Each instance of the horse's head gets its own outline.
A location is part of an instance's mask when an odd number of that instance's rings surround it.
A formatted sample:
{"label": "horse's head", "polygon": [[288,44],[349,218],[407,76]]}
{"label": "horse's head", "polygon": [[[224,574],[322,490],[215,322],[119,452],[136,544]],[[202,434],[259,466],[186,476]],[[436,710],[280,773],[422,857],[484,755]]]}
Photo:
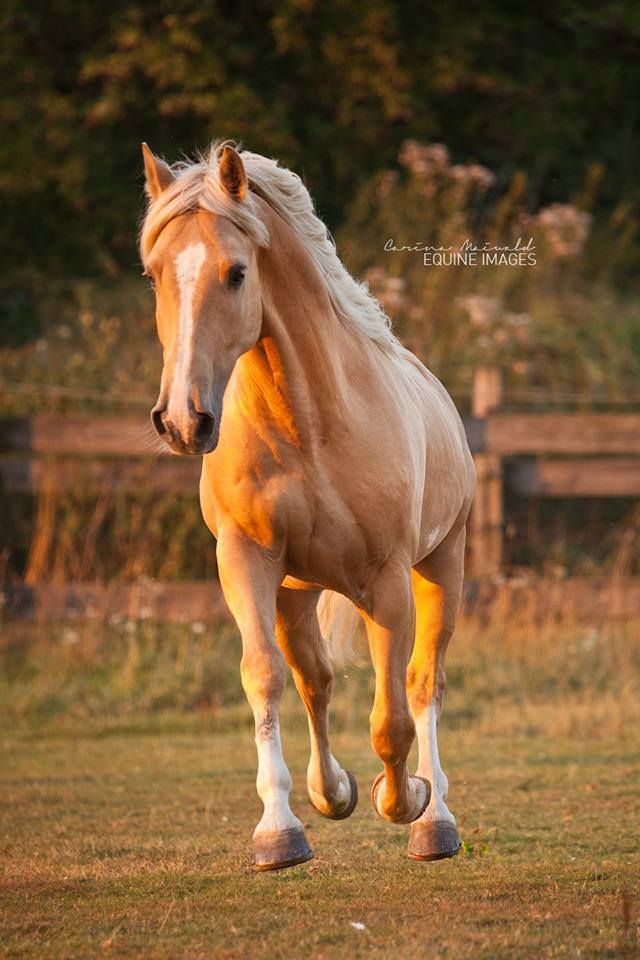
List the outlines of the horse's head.
{"label": "horse's head", "polygon": [[[257,342],[261,327],[261,307],[255,242],[228,218],[193,204],[178,203],[178,185],[173,171],[144,145],[146,188],[151,202],[150,213],[162,206],[163,217],[150,249],[143,252],[145,271],[155,288],[157,329],[164,353],[164,364],[158,400],[151,414],[154,427],[175,453],[205,454],[214,450],[218,441],[224,391],[238,357]],[[225,146],[217,170],[214,188],[222,205],[247,204],[248,186],[242,161],[237,151]]]}

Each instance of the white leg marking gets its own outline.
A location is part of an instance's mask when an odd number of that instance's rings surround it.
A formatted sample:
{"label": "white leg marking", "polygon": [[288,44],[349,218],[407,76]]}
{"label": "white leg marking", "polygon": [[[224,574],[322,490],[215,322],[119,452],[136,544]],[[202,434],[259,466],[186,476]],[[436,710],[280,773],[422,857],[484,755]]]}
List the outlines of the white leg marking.
{"label": "white leg marking", "polygon": [[425,811],[418,821],[427,822],[439,820],[445,820],[455,825],[455,818],[448,809],[445,803],[448,791],[448,780],[440,764],[437,737],[437,712],[435,699],[418,715],[415,721],[419,750],[419,756],[417,774],[430,781],[432,791],[429,803]]}
{"label": "white leg marking", "polygon": [[206,249],[203,242],[189,245],[176,256],[174,262],[179,290],[179,320],[176,359],[168,406],[169,414],[179,419],[181,414],[186,414],[188,406],[188,393],[190,385],[188,379],[194,344],[193,299],[199,275],[206,256]]}
{"label": "white leg marking", "polygon": [[291,828],[302,828],[301,822],[291,811],[288,798],[292,785],[291,778],[283,756],[278,720],[271,710],[267,710],[262,721],[256,714],[256,742],[258,757],[257,791],[264,805],[264,813],[254,832],[254,836],[261,833],[278,832]]}

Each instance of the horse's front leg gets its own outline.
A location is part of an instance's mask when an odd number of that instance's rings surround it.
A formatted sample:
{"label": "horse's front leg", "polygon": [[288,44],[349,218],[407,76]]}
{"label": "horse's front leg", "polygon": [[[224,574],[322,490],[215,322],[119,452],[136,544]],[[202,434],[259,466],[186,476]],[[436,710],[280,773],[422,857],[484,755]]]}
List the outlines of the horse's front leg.
{"label": "horse's front leg", "polygon": [[320,591],[281,589],[277,601],[276,637],[292,670],[294,682],[307,711],[310,735],[311,751],[307,774],[307,788],[311,803],[320,813],[331,819],[344,819],[352,813],[357,803],[357,783],[353,775],[341,768],[331,752],[329,740],[329,705],[333,683],[333,672],[319,627],[316,609]]}
{"label": "horse's front leg", "polygon": [[281,565],[235,529],[222,529],[218,540],[217,557],[221,584],[228,605],[236,621],[242,637],[243,652],[241,666],[242,683],[255,719],[255,738],[258,756],[257,791],[264,805],[264,813],[253,834],[254,868],[261,870],[276,869],[304,862],[312,858],[313,854],[307,842],[302,824],[289,807],[289,795],[293,784],[283,756],[279,720],[279,706],[285,683],[286,668],[283,656],[275,641],[276,593],[282,577]]}
{"label": "horse's front leg", "polygon": [[370,609],[365,614],[370,650],[376,677],[374,704],[370,719],[372,745],[383,763],[384,770],[373,783],[372,798],[375,809],[385,819],[395,823],[409,823],[420,817],[429,802],[430,790],[428,782],[421,777],[409,777],[406,760],[416,733],[409,707],[406,690],[406,674],[414,638],[415,612],[409,569],[388,566],[375,583],[371,596]]}

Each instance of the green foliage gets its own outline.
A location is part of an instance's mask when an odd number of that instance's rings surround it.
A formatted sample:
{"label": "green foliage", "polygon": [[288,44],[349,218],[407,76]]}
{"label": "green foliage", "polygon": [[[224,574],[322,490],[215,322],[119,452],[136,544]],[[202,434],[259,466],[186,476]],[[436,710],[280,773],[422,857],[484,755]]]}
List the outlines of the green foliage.
{"label": "green foliage", "polygon": [[[208,625],[198,622],[171,625],[112,616],[108,620],[42,624],[4,623],[0,641],[0,728],[9,730],[14,724],[41,725],[53,732],[95,721],[99,723],[122,722],[146,713],[197,714],[217,727],[224,719],[224,711],[252,718],[240,687],[240,639],[236,629],[226,624]],[[445,713],[447,730],[466,730],[471,722],[478,731],[499,736],[534,731],[538,735],[631,737],[640,717],[640,636],[637,619],[615,620],[602,616],[582,622],[567,605],[561,618],[551,611],[545,620],[524,609],[506,616],[497,605],[489,615],[460,617],[447,666],[448,681]],[[365,731],[374,692],[374,678],[364,636],[360,637],[356,661],[337,671],[332,708],[333,726],[343,731]],[[300,717],[302,707],[291,682],[284,699],[284,715]]]}
{"label": "green foliage", "polygon": [[42,327],[38,338],[19,346],[0,347],[0,383],[3,387],[0,409],[3,416],[45,413],[115,413],[134,410],[147,412],[153,404],[157,393],[162,365],[162,353],[153,322],[153,296],[141,277],[124,278],[112,287],[87,281],[78,281],[44,301],[39,312]]}
{"label": "green foliage", "polygon": [[[452,163],[446,146],[407,140],[401,147],[398,167],[377,173],[359,189],[337,241],[351,270],[365,279],[391,316],[399,336],[437,373],[458,400],[470,394],[473,371],[478,365],[501,366],[507,372],[508,401],[543,406],[562,405],[591,407],[599,403],[638,403],[640,372],[640,310],[637,297],[622,284],[622,277],[631,269],[636,223],[629,210],[621,207],[596,221],[593,213],[599,170],[589,170],[574,202],[554,203],[531,212],[525,175],[520,171],[501,189],[499,175],[479,164]],[[496,258],[501,248],[525,250],[532,242],[531,262],[523,251],[521,263],[486,264],[480,251],[474,264],[464,263],[468,243]]]}
{"label": "green foliage", "polygon": [[[38,304],[48,295],[41,274],[57,280],[84,273],[114,277],[119,269],[133,271],[136,260],[134,241],[142,191],[139,143],[143,138],[173,159],[217,137],[234,137],[300,171],[306,177],[322,213],[337,227],[361,182],[391,163],[400,142],[408,136],[448,142],[457,157],[488,163],[504,185],[520,167],[529,171],[528,192],[536,202],[566,197],[578,188],[585,170],[596,161],[605,171],[600,201],[610,210],[621,199],[633,205],[637,196],[634,139],[634,90],[640,86],[638,48],[640,25],[634,4],[609,0],[590,10],[577,0],[564,0],[551,8],[474,4],[462,18],[454,5],[387,0],[246,2],[201,4],[116,0],[112,4],[5,0],[2,11],[0,185],[4,217],[0,251],[6,272],[2,292],[19,289]],[[15,338],[15,298],[9,304],[0,331]]]}
{"label": "green foliage", "polygon": [[215,631],[198,622],[175,626],[159,626],[151,623],[112,617],[108,625],[100,626],[84,623],[51,626],[45,631],[8,628],[0,654],[3,701],[13,715],[33,724],[56,720],[64,724],[100,717],[126,719],[132,714],[167,710],[208,713],[212,719],[223,702],[228,707],[243,699],[239,676],[240,642],[236,631],[229,626],[218,627]]}

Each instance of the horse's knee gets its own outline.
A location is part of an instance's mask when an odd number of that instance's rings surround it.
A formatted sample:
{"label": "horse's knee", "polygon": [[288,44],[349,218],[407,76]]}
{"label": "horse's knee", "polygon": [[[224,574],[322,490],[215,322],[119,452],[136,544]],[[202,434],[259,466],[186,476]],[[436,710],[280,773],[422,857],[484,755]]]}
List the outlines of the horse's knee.
{"label": "horse's knee", "polygon": [[319,711],[326,710],[330,702],[333,689],[333,671],[330,664],[315,656],[303,662],[299,660],[297,662],[289,661],[293,669],[296,686],[303,701],[308,710],[315,714]]}
{"label": "horse's knee", "polygon": [[243,687],[250,702],[265,702],[278,701],[284,690],[286,675],[284,661],[278,649],[268,650],[244,650],[240,667]]}
{"label": "horse's knee", "polygon": [[330,679],[327,683],[309,682],[307,678],[302,678],[296,681],[299,693],[308,711],[315,715],[328,708],[330,702],[333,682]]}
{"label": "horse's knee", "polygon": [[330,664],[321,660],[317,660],[316,664],[315,681],[315,687],[317,696],[328,703],[331,698],[333,690],[334,677],[333,670]]}
{"label": "horse's knee", "polygon": [[405,759],[408,754],[415,736],[415,726],[408,709],[398,709],[388,712],[382,713],[375,710],[371,716],[371,740],[373,748],[383,763],[395,764],[400,760]]}
{"label": "horse's knee", "polygon": [[412,711],[415,716],[419,714],[435,700],[439,710],[442,703],[446,686],[446,672],[443,664],[436,667],[420,668],[410,663],[407,674],[407,692]]}
{"label": "horse's knee", "polygon": [[444,672],[441,679],[437,674],[435,678],[432,672],[426,672],[416,674],[408,679],[407,692],[413,715],[418,715],[434,701],[441,702],[446,684]]}

